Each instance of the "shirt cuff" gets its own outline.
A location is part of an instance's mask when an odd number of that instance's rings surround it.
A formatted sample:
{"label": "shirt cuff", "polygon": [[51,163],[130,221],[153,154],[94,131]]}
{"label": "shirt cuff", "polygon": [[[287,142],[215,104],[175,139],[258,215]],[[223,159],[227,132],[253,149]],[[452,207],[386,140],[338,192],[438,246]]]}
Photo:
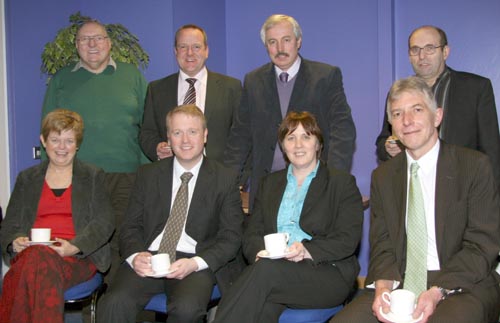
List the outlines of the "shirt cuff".
{"label": "shirt cuff", "polygon": [[197,272],[208,268],[208,264],[200,257],[199,256],[195,256],[191,258],[196,261],[196,262],[198,266]]}
{"label": "shirt cuff", "polygon": [[133,254],[127,258],[126,257],[126,262],[129,264],[132,269],[134,269],[133,262],[134,259],[138,253],[135,253]]}

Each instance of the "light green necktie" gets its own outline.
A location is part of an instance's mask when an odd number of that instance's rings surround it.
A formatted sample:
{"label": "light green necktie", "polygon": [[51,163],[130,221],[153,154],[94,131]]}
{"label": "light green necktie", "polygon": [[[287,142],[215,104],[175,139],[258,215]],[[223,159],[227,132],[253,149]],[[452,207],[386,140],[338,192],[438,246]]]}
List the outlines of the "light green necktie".
{"label": "light green necktie", "polygon": [[404,284],[404,288],[414,292],[417,296],[427,289],[427,231],[423,197],[419,179],[417,173],[419,166],[416,162],[412,162],[410,169],[411,176],[410,181],[408,202],[407,225],[407,255],[406,270]]}

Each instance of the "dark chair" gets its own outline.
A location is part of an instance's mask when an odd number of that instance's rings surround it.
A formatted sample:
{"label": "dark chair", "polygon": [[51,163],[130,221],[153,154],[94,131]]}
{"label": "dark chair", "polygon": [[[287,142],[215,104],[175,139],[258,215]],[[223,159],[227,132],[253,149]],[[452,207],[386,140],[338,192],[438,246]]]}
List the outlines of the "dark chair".
{"label": "dark chair", "polygon": [[[336,307],[324,309],[293,309],[287,308],[280,317],[279,323],[325,323],[338,312],[343,308],[343,304]],[[166,294],[162,293],[156,295],[151,298],[150,302],[146,305],[145,310],[157,312],[158,313],[167,314],[167,298]],[[215,306],[220,298],[220,292],[217,286],[215,286],[211,297],[211,303],[209,304],[209,308]]]}
{"label": "dark chair", "polygon": [[90,301],[90,315],[91,323],[95,323],[96,319],[96,307],[98,296],[104,291],[105,287],[103,283],[103,278],[101,273],[96,273],[92,278],[84,282],[74,286],[70,288],[65,291],[64,296],[65,304],[69,304],[82,303]]}

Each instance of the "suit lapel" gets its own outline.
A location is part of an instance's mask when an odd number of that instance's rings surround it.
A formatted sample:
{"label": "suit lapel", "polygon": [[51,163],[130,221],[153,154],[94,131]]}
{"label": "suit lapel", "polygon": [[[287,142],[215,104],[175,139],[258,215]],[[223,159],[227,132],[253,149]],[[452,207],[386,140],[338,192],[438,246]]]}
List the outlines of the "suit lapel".
{"label": "suit lapel", "polygon": [[162,220],[164,224],[169,217],[172,201],[172,194],[173,172],[173,158],[169,158],[159,162],[161,166],[159,169],[159,176],[156,177],[156,189],[159,195],[159,202],[161,209],[166,211],[160,213],[166,215]]}
{"label": "suit lapel", "polygon": [[[385,201],[385,203],[394,203],[394,212],[388,212],[387,214],[388,222],[395,224],[388,227],[389,233],[392,237],[393,241],[406,241],[406,212],[407,190],[407,160],[406,155],[403,151],[404,156],[401,160],[394,168],[394,172],[392,178],[392,182],[391,186],[392,192],[391,200]],[[406,244],[402,244],[396,248],[406,249]]]}
{"label": "suit lapel", "polygon": [[276,83],[276,75],[275,70],[273,64],[269,64],[270,68],[267,73],[265,73],[262,80],[262,84],[261,88],[263,91],[263,97],[266,98],[267,104],[272,110],[268,112],[273,120],[270,124],[281,123],[282,119],[283,119],[280,106],[279,97],[278,91]]}
{"label": "suit lapel", "polygon": [[323,193],[327,192],[327,188],[329,177],[325,172],[329,171],[321,163],[317,173],[317,174],[311,183],[308,191],[305,198],[300,217],[300,219],[304,219],[307,215],[310,210],[317,204],[317,200],[321,198]]}
{"label": "suit lapel", "polygon": [[206,208],[207,204],[207,194],[210,190],[211,183],[215,180],[214,176],[214,172],[205,158],[204,158],[200,169],[191,201],[188,212],[186,223],[186,231],[188,231],[188,227],[191,228],[195,228],[196,221],[199,216],[198,213]]}
{"label": "suit lapel", "polygon": [[207,71],[208,75],[207,75],[206,98],[204,107],[204,114],[208,125],[210,119],[213,114],[215,109],[220,106],[219,100],[220,98],[219,92],[220,84],[220,79],[215,75],[209,71]]}
{"label": "suit lapel", "polygon": [[456,191],[457,188],[456,181],[458,174],[458,170],[454,167],[454,163],[451,162],[451,156],[448,148],[442,141],[441,144],[438,160],[436,173],[435,204],[435,218],[436,240],[437,249],[439,254],[442,246],[444,230],[446,224],[451,201],[455,201]]}
{"label": "suit lapel", "polygon": [[302,89],[306,88],[308,83],[309,73],[308,69],[307,62],[302,58],[298,73],[297,74],[294,86],[287,111],[287,113],[295,107],[300,106],[304,105],[300,103],[302,98],[303,93]]}

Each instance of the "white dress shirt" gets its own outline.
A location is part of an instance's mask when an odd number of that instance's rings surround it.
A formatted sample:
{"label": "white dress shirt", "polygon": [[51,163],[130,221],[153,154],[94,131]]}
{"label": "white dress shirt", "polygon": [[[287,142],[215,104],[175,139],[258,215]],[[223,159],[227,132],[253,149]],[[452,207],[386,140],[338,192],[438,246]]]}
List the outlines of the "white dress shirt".
{"label": "white dress shirt", "polygon": [[[204,113],[205,107],[206,93],[208,73],[205,66],[199,73],[194,76],[197,80],[194,84],[195,89],[196,93],[196,106],[200,108]],[[180,69],[179,73],[178,84],[178,96],[177,94],[178,102],[178,106],[183,105],[186,94],[189,88],[189,83],[185,80],[188,78],[192,78],[182,71]]]}

